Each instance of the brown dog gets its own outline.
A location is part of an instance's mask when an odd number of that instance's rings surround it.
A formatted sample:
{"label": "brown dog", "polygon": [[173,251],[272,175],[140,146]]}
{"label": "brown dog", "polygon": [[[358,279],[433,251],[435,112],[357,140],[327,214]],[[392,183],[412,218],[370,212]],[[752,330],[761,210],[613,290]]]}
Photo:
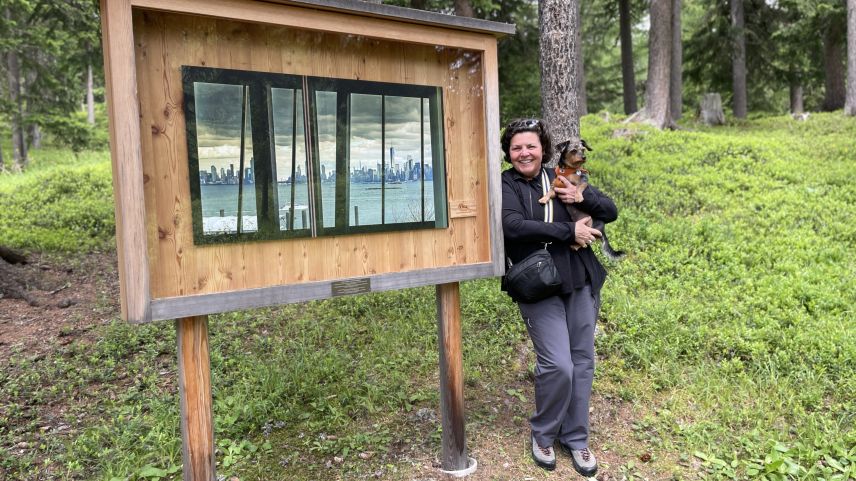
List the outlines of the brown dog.
{"label": "brown dog", "polygon": [[586,156],[585,152],[592,150],[582,138],[578,142],[566,141],[557,145],[557,149],[560,153],[559,162],[555,169],[557,177],[552,183],[550,190],[543,197],[539,199],[539,203],[544,204],[556,196],[555,188],[560,187],[564,185],[558,177],[566,177],[573,185],[577,186],[578,200],[581,200],[582,194],[587,186],[588,171],[582,167],[586,160]]}
{"label": "brown dog", "polygon": [[[588,185],[588,171],[582,166],[586,161],[586,151],[593,151],[583,139],[577,141],[566,141],[556,145],[559,152],[559,162],[555,170],[557,177],[553,182],[548,193],[539,199],[539,203],[545,204],[556,196],[555,188],[564,186],[559,176],[567,178],[571,183],[577,187],[577,202],[581,201],[583,192]],[[614,251],[610,245],[607,237],[603,220],[591,217],[591,227],[601,232],[602,248],[603,253],[611,260],[619,260],[626,254],[622,251]],[[572,205],[564,204],[574,223],[588,215]],[[570,247],[575,250],[580,249],[579,245],[574,244]]]}

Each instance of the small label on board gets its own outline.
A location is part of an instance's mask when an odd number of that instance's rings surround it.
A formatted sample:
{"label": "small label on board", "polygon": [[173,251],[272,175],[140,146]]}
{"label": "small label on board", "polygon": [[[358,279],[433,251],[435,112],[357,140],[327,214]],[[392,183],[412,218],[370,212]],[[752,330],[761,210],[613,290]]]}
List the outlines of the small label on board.
{"label": "small label on board", "polygon": [[353,279],[331,282],[332,294],[333,297],[358,294],[371,292],[371,287],[370,278],[361,278],[357,279]]}

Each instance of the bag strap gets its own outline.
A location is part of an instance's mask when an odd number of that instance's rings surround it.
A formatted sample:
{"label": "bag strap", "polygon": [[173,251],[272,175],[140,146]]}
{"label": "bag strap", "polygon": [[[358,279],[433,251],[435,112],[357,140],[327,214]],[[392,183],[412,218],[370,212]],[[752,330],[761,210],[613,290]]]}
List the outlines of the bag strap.
{"label": "bag strap", "polygon": [[[542,167],[541,177],[542,195],[546,195],[550,188],[550,181],[546,169]],[[544,222],[553,222],[553,203],[551,198],[544,206]],[[510,268],[513,264],[509,257],[506,256],[507,268]],[[543,244],[545,251],[551,242],[544,242]]]}
{"label": "bag strap", "polygon": [[[542,194],[546,196],[549,191],[551,187],[551,183],[546,169],[542,167],[541,183],[542,185]],[[551,197],[544,206],[544,222],[553,223],[553,202]],[[543,244],[545,251],[547,247],[552,242],[544,242]]]}
{"label": "bag strap", "polygon": [[[544,206],[544,222],[553,222],[553,202],[550,198]],[[542,187],[542,195],[546,195],[550,188],[550,181],[546,169],[542,167],[541,183]]]}

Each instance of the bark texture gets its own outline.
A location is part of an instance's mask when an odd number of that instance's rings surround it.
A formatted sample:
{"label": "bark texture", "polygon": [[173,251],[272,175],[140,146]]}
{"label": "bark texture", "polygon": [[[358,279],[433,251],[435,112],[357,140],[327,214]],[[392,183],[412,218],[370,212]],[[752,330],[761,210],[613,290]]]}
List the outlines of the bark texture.
{"label": "bark texture", "polygon": [[646,95],[644,113],[644,119],[661,129],[673,126],[670,109],[670,80],[672,40],[672,0],[651,0],[650,9],[649,55],[648,64],[648,76],[646,84]]}
{"label": "bark texture", "polygon": [[577,78],[578,83],[577,87],[578,89],[579,115],[583,116],[588,114],[587,105],[586,76],[585,77],[584,61],[583,44],[581,32],[582,28],[577,29],[577,38],[575,41],[575,45],[577,49],[573,57],[574,60],[577,64],[579,74]]}
{"label": "bark texture", "polygon": [[579,48],[579,54],[574,56],[578,65],[577,65],[580,70],[580,73],[577,77],[577,92],[579,92],[579,102],[580,116],[587,115],[588,113],[588,95],[586,92],[586,72],[583,54],[583,40],[581,36],[577,40]]}
{"label": "bark texture", "polygon": [[682,51],[681,18],[682,0],[673,0],[672,7],[672,45],[671,60],[670,83],[670,110],[672,119],[677,120],[681,118],[683,109],[682,96]]}
{"label": "bark texture", "polygon": [[845,103],[845,87],[844,83],[845,77],[843,53],[844,43],[843,33],[835,21],[832,25],[823,32],[823,60],[825,76],[825,93],[822,108],[825,111],[831,111],[843,108]]}
{"label": "bark texture", "polygon": [[845,115],[856,116],[856,0],[847,0],[847,77],[846,90]]}
{"label": "bark texture", "polygon": [[[19,58],[16,52],[10,51],[5,55],[9,100],[13,110],[10,120],[12,135],[12,155],[14,169],[20,171],[25,169],[27,165],[27,147],[23,125],[23,104],[21,88],[21,75]],[[8,22],[12,22],[11,8],[7,6],[4,11],[5,16]]]}
{"label": "bark texture", "polygon": [[[576,45],[580,37],[577,33],[580,29],[579,0],[541,0],[539,4],[540,58],[542,106],[542,116],[550,127],[554,142],[557,143],[580,136],[580,94],[579,90],[581,71],[581,59],[574,59],[574,53],[580,51]],[[552,165],[553,159],[544,159]]]}
{"label": "bark texture", "polygon": [[619,0],[618,4],[619,10],[619,20],[621,51],[621,61],[622,71],[624,112],[628,115],[638,111],[634,63],[633,55],[631,21],[629,0]]}
{"label": "bark texture", "polygon": [[803,87],[799,84],[792,84],[790,87],[790,112],[793,114],[801,114],[804,112],[803,95]]}
{"label": "bark texture", "polygon": [[94,125],[95,123],[94,91],[94,86],[92,65],[91,63],[87,65],[87,84],[86,91],[87,113],[87,120],[90,125]]}
{"label": "bark texture", "polygon": [[745,33],[745,24],[743,4],[743,0],[730,0],[731,18],[731,22],[733,33],[732,75],[733,87],[733,113],[735,117],[742,119],[747,117],[747,79]]}
{"label": "bark texture", "polygon": [[454,8],[456,16],[473,17],[475,16],[473,7],[469,0],[454,0]]}
{"label": "bark texture", "polygon": [[41,129],[39,125],[32,122],[28,127],[29,149],[40,149],[42,140],[42,133]]}
{"label": "bark texture", "polygon": [[725,123],[725,121],[720,94],[716,93],[708,93],[703,96],[700,102],[699,109],[699,120],[706,125],[721,125]]}

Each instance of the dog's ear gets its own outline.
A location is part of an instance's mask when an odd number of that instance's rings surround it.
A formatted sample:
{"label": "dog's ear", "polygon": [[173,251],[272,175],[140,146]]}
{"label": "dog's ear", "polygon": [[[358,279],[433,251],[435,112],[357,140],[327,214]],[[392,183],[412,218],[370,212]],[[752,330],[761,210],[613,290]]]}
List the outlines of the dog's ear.
{"label": "dog's ear", "polygon": [[589,151],[593,151],[593,149],[588,145],[584,139],[580,139],[581,145],[586,149]]}
{"label": "dog's ear", "polygon": [[559,152],[564,153],[569,145],[570,144],[570,140],[562,142],[556,146],[556,148]]}

